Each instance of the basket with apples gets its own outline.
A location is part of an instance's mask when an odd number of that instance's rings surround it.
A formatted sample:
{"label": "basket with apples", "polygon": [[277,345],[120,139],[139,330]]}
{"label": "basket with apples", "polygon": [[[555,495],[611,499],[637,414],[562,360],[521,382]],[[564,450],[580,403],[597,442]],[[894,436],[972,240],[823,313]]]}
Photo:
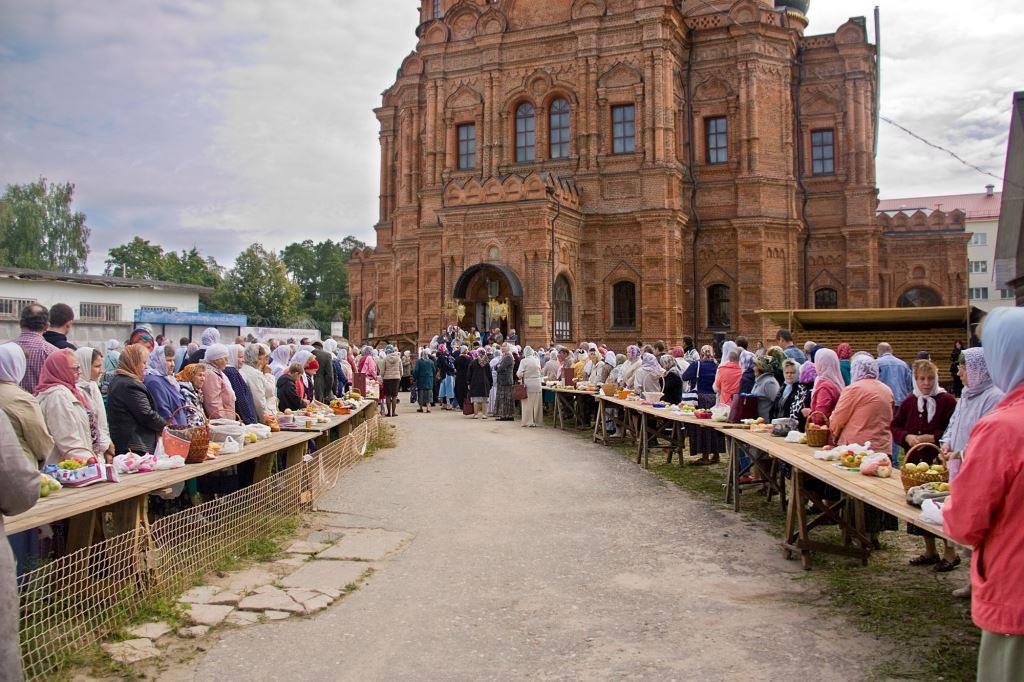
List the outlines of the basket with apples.
{"label": "basket with apples", "polygon": [[938,459],[940,449],[936,444],[923,442],[910,448],[906,453],[905,462],[900,470],[901,481],[905,490],[928,483],[937,483],[948,482],[948,472],[946,468]]}

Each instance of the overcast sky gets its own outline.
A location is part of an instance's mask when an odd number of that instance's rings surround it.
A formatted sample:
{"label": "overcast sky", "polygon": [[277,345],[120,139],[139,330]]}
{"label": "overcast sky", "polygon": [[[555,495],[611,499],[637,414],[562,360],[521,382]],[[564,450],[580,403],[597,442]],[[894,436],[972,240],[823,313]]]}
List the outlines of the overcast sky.
{"label": "overcast sky", "polygon": [[[277,249],[294,240],[357,237],[372,243],[377,209],[379,150],[373,109],[415,42],[418,0],[316,0],[288,1],[142,0],[0,0],[0,183],[26,183],[40,176],[77,184],[76,207],[86,212],[92,230],[90,272],[100,271],[107,250],[137,234],[173,249],[197,247],[226,264],[253,240]],[[808,34],[832,32],[849,16],[870,16],[875,3],[882,7],[882,113],[999,176],[1003,171],[1011,92],[1024,88],[1024,9],[1011,10],[1012,3],[984,0],[961,3],[927,0],[813,0]],[[881,197],[982,191],[988,179],[882,123],[878,164]]]}

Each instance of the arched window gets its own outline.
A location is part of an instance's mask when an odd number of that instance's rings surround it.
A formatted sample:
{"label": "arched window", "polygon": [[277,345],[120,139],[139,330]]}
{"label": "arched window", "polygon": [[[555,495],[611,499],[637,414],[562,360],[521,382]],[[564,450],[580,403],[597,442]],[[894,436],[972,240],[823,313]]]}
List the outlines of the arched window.
{"label": "arched window", "polygon": [[613,285],[612,296],[612,315],[613,327],[620,328],[636,328],[636,288],[634,283],[630,281],[622,281]]}
{"label": "arched window", "polygon": [[375,306],[371,305],[367,310],[364,316],[364,338],[369,339],[375,336],[376,326],[376,313]]}
{"label": "arched window", "polygon": [[709,328],[714,328],[725,329],[731,327],[730,294],[730,288],[724,284],[714,284],[707,289],[707,298],[708,324]]}
{"label": "arched window", "polygon": [[528,103],[522,103],[517,107],[515,116],[516,134],[516,162],[521,163],[531,162],[535,160],[535,111],[533,105]]}
{"label": "arched window", "polygon": [[814,296],[814,309],[838,309],[838,293],[836,289],[828,287],[816,289]]}
{"label": "arched window", "polygon": [[559,276],[555,282],[553,296],[555,328],[554,326],[555,341],[566,341],[571,340],[571,320],[572,300],[571,289],[569,283],[564,276]]}
{"label": "arched window", "polygon": [[550,144],[549,157],[553,159],[565,159],[570,157],[570,104],[564,99],[557,99],[551,103],[549,115],[549,140]]}
{"label": "arched window", "polygon": [[929,287],[913,287],[902,294],[897,301],[897,307],[927,307],[942,306],[941,296]]}

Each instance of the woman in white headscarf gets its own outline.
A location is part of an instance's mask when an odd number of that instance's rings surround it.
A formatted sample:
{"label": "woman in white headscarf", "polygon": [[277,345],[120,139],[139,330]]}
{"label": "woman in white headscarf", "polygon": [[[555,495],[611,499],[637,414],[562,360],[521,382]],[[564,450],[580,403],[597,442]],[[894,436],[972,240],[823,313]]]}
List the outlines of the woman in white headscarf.
{"label": "woman in white headscarf", "polygon": [[6,413],[27,458],[36,466],[41,465],[53,449],[54,442],[43,417],[37,398],[20,387],[26,371],[26,355],[18,344],[12,342],[0,345],[0,410]]}
{"label": "woman in white headscarf", "polygon": [[971,431],[962,466],[952,486],[952,494],[943,508],[944,530],[958,543],[973,547],[975,552],[971,562],[972,598],[972,620],[982,631],[977,672],[978,680],[1018,680],[1024,670],[1024,584],[1024,564],[1021,560],[1021,549],[1024,545],[1024,444],[1024,308],[998,307],[988,313],[982,328],[984,355],[993,384],[1006,394],[993,411],[979,420]]}
{"label": "woman in white headscarf", "polygon": [[287,344],[282,344],[272,351],[271,355],[270,366],[271,372],[275,378],[280,378],[283,374],[287,373],[290,363],[291,356],[293,351],[291,346]]}
{"label": "woman in white headscarf", "polygon": [[120,356],[121,342],[115,339],[111,339],[105,342],[105,347],[103,365],[103,372],[101,382],[101,388],[105,389],[116,374],[117,369]]}
{"label": "woman in white headscarf", "polygon": [[662,378],[666,372],[652,353],[643,353],[641,360],[641,365],[636,371],[634,375],[634,390],[646,393],[659,393],[663,392],[663,385]]}
{"label": "woman in white headscarf", "polygon": [[210,419],[221,418],[234,418],[236,397],[229,380],[224,371],[229,362],[229,355],[228,348],[224,345],[217,342],[205,349],[203,361],[207,366],[205,382],[203,389],[204,410]]}
{"label": "woman in white headscarf", "polygon": [[543,406],[541,382],[543,373],[540,361],[532,347],[526,346],[523,352],[523,358],[516,373],[526,387],[527,397],[522,403],[522,427],[535,427],[543,424]]}
{"label": "woman in white headscarf", "polygon": [[98,454],[103,454],[110,463],[115,453],[109,430],[107,415],[98,381],[103,377],[103,354],[91,347],[80,347],[75,351],[81,370],[77,383],[79,389],[93,405],[99,406],[96,412],[97,428],[94,434],[94,451]]}
{"label": "woman in white headscarf", "polygon": [[599,386],[607,382],[612,371],[616,365],[616,361],[615,354],[611,351],[607,351],[601,361],[593,363],[588,379],[591,383]]}
{"label": "woman in white headscarf", "polygon": [[268,414],[273,414],[276,407],[276,382],[266,369],[269,353],[267,347],[258,343],[251,343],[244,347],[244,363],[238,371],[248,387],[251,394],[257,422],[263,424]]}

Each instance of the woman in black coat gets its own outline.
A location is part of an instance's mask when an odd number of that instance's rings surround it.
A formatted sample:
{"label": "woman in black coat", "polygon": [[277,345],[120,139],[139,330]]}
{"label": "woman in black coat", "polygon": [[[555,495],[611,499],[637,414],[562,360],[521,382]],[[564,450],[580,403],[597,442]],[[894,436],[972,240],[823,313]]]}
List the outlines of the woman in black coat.
{"label": "woman in black coat", "polygon": [[469,372],[472,361],[468,354],[457,350],[455,361],[455,382],[454,391],[459,408],[463,405],[467,397],[468,391]]}
{"label": "woman in black coat", "polygon": [[167,422],[157,414],[154,398],[143,382],[144,368],[148,359],[148,350],[141,345],[128,345],[121,354],[116,374],[109,386],[107,412],[110,435],[117,454],[123,454],[130,451],[137,454],[154,453],[158,439]]}
{"label": "woman in black coat", "polygon": [[471,363],[468,376],[468,389],[469,397],[473,405],[475,419],[487,419],[486,409],[492,382],[492,378],[487,355],[481,351],[476,359]]}

